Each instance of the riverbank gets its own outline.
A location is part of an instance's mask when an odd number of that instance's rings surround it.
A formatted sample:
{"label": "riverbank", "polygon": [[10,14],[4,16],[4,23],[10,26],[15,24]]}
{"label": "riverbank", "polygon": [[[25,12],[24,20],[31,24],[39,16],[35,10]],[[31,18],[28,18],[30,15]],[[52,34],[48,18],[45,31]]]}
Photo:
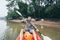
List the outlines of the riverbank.
{"label": "riverbank", "polygon": [[[41,21],[42,20],[38,21],[34,21],[33,23],[37,25],[40,25],[50,27],[60,28],[60,22],[55,21],[57,22],[48,20]],[[21,20],[9,20],[12,22],[21,23]]]}

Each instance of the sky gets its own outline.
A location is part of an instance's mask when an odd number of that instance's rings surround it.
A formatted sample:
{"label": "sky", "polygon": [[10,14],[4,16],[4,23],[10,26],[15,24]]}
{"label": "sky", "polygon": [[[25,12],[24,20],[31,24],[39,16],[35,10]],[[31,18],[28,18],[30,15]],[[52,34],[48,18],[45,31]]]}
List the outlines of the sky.
{"label": "sky", "polygon": [[0,0],[0,17],[5,17],[7,14],[7,10],[8,12],[6,5],[9,3],[5,0]]}

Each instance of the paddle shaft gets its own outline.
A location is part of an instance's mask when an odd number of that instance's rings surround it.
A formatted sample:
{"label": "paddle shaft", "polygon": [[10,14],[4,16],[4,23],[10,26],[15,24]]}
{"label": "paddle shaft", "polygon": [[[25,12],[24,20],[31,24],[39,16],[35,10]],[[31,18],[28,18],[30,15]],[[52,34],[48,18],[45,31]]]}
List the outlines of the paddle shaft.
{"label": "paddle shaft", "polygon": [[[19,11],[16,11],[24,19],[24,16]],[[37,27],[35,26],[35,27],[33,27],[36,30]],[[38,33],[42,34],[38,31]],[[34,26],[33,23],[32,26]],[[36,27],[36,28],[35,27]],[[39,29],[38,29],[39,30]]]}

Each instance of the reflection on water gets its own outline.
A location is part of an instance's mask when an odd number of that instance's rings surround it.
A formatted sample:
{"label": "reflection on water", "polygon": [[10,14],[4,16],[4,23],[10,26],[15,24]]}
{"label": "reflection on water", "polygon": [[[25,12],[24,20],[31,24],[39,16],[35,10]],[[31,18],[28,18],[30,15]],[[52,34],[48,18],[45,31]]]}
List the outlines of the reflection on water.
{"label": "reflection on water", "polygon": [[20,33],[20,29],[22,28],[22,25],[18,23],[15,23],[7,21],[7,26],[8,28],[5,33],[6,33],[5,36],[6,34],[6,38],[3,40],[16,40],[17,35]]}
{"label": "reflection on water", "polygon": [[7,24],[6,21],[2,20],[0,20],[0,40],[3,40],[4,38],[6,27],[7,29],[6,24]]}
{"label": "reflection on water", "polygon": [[[23,28],[23,25],[19,23],[15,23],[3,20],[0,20],[0,40],[15,40],[19,33],[20,33],[20,29]],[[58,28],[45,27],[44,28],[42,27],[43,28],[42,30],[40,26],[38,27],[40,31],[41,32],[47,36],[44,36],[45,40],[48,40],[45,38],[51,38],[53,40],[60,40],[60,29]]]}
{"label": "reflection on water", "polygon": [[39,28],[40,29],[40,33],[41,32],[45,35],[52,39],[53,40],[60,40],[60,28],[59,28],[47,27],[43,26],[45,27],[43,29]]}

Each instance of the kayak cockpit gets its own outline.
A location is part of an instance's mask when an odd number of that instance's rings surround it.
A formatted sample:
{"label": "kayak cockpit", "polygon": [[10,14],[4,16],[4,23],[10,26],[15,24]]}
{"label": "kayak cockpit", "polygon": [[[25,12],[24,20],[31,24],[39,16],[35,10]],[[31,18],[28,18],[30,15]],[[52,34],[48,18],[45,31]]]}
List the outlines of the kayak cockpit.
{"label": "kayak cockpit", "polygon": [[[34,31],[33,33],[27,32],[26,31],[22,33],[20,31],[20,33],[16,39],[17,40],[42,40],[42,38],[38,35],[39,34]],[[22,36],[22,34],[23,34],[23,35]]]}

